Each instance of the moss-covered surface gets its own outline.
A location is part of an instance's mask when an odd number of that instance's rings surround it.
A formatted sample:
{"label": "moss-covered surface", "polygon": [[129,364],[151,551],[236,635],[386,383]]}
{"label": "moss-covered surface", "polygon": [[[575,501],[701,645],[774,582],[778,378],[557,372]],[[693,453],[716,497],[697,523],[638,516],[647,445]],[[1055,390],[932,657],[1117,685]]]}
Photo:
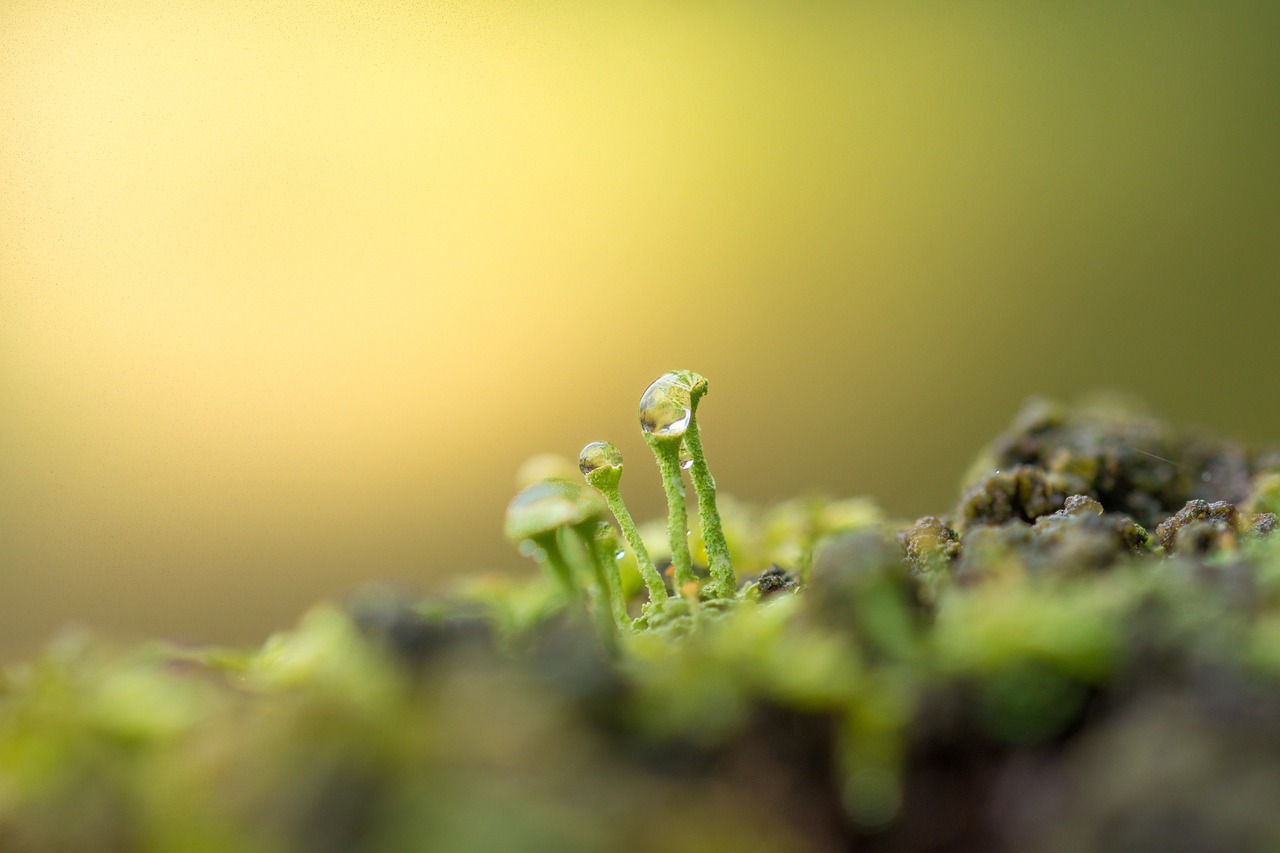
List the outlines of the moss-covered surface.
{"label": "moss-covered surface", "polygon": [[[612,637],[549,582],[484,579],[465,584],[450,598],[420,603],[373,589],[343,607],[320,606],[258,650],[120,649],[76,634],[62,637],[37,659],[7,668],[0,684],[0,849],[8,851],[139,850],[211,851],[940,850],[1242,850],[1280,847],[1280,616],[1279,454],[1185,432],[1125,410],[1035,404],[983,453],[953,513],[909,523],[886,522],[867,501],[797,501],[762,511],[721,501],[723,531],[743,593],[736,599],[681,596]],[[630,556],[620,561],[632,615],[640,616],[646,594]],[[707,562],[695,536],[693,563]],[[601,591],[584,606],[605,607]]]}

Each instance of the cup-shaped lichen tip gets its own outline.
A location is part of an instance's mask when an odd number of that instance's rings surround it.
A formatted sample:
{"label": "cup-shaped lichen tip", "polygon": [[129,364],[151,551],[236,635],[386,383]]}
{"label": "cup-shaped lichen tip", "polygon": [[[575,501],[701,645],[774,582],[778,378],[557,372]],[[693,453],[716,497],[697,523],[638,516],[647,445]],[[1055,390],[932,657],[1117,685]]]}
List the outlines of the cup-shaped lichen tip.
{"label": "cup-shaped lichen tip", "polygon": [[553,479],[531,485],[519,492],[508,505],[504,525],[504,533],[509,540],[518,544],[527,540],[536,540],[567,526],[577,526],[593,519],[603,519],[607,511],[603,498],[598,493],[579,484],[563,480]]}
{"label": "cup-shaped lichen tip", "polygon": [[583,448],[579,457],[579,469],[589,484],[599,489],[615,488],[619,482],[623,469],[623,458],[621,452],[612,443],[598,441],[590,443]]}
{"label": "cup-shaped lichen tip", "polygon": [[646,389],[640,400],[638,413],[641,427],[644,432],[658,438],[673,438],[685,435],[692,417],[697,401],[707,391],[707,382],[705,378],[691,371],[680,370],[669,372],[658,378]]}

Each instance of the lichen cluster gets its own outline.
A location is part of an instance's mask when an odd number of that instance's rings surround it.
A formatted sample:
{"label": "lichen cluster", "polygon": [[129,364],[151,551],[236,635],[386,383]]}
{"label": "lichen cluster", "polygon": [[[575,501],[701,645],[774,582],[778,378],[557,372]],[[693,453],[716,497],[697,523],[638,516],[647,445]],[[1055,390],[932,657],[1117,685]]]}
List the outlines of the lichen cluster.
{"label": "lichen cluster", "polygon": [[[594,441],[582,448],[578,466],[586,481],[596,492],[558,477],[530,484],[508,506],[505,528],[508,538],[537,560],[571,600],[578,598],[566,549],[578,552],[578,562],[589,567],[578,575],[585,588],[598,590],[595,603],[588,606],[607,642],[612,643],[615,632],[696,622],[703,600],[722,607],[737,600],[738,590],[730,552],[723,530],[716,498],[716,485],[706,461],[697,420],[697,406],[708,389],[708,380],[689,370],[668,371],[652,383],[641,396],[638,409],[639,426],[656,459],[668,505],[667,546],[670,558],[671,589],[667,588],[621,496],[620,483],[624,467],[622,454],[612,442]],[[633,621],[628,614],[615,562],[621,552],[582,546],[593,537],[613,542],[618,538],[603,517],[605,504],[616,518],[649,594],[640,617]],[[687,469],[697,495],[699,528],[710,576],[704,583],[695,576],[688,540],[686,494],[682,474]],[[556,507],[576,505],[574,513]],[[607,587],[598,580],[607,576],[612,580]]]}
{"label": "lichen cluster", "polygon": [[[7,668],[0,683],[0,849],[19,851],[129,850],[219,851],[972,850],[1246,850],[1280,846],[1280,587],[1280,454],[1177,430],[1128,409],[1032,405],[980,457],[953,511],[913,522],[886,521],[868,501],[799,500],[762,510],[714,496],[699,437],[688,442],[698,392],[694,381],[683,439],[650,440],[674,501],[689,470],[703,521],[689,544],[681,527],[667,542],[620,510],[621,459],[604,444],[583,449],[588,484],[544,480],[516,499],[506,532],[547,569],[545,578],[469,580],[448,597],[419,603],[383,589],[367,590],[343,607],[323,605],[257,650],[123,649],[79,635],[64,635],[39,658]],[[652,436],[684,417],[678,406],[653,418]],[[708,533],[708,506],[716,511],[718,534]],[[622,536],[605,522],[611,507]]]}

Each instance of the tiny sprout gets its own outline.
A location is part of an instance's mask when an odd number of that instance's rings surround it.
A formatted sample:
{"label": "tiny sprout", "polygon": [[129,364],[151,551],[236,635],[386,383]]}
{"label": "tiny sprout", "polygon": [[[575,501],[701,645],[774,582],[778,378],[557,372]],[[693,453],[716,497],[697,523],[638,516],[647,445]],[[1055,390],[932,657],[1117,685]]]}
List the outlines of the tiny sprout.
{"label": "tiny sprout", "polygon": [[[728,598],[735,594],[736,584],[730,556],[716,504],[716,485],[705,460],[696,417],[697,404],[709,389],[705,378],[691,371],[673,371],[656,380],[642,396],[640,407],[641,426],[662,467],[664,463],[655,441],[665,443],[679,437],[674,455],[678,468],[688,468],[697,495],[700,521],[712,579],[709,587],[714,596]],[[664,469],[664,482],[668,476]]]}
{"label": "tiny sprout", "polygon": [[666,589],[619,491],[619,484],[623,469],[623,456],[615,446],[608,442],[592,442],[584,447],[579,458],[579,467],[587,482],[602,493],[636,559],[639,570],[648,590],[651,604],[659,609],[667,598]]}

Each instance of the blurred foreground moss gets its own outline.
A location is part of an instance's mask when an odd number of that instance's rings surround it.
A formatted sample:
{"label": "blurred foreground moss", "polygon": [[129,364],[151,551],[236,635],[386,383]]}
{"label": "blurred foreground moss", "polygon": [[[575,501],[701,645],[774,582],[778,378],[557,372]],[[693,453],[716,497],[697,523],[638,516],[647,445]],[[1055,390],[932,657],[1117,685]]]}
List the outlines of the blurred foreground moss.
{"label": "blurred foreground moss", "polygon": [[[40,658],[7,668],[0,683],[0,848],[7,851],[794,850],[1236,850],[1280,847],[1280,640],[1280,537],[1274,534],[1280,454],[1180,431],[1130,410],[1037,403],[982,454],[953,513],[909,523],[886,522],[868,501],[797,501],[764,510],[721,501],[718,522],[739,577],[736,597],[679,592],[642,615],[644,588],[633,554],[621,557],[619,586],[635,625],[615,634],[549,581],[472,580],[445,599],[415,601],[385,589],[369,589],[343,607],[321,605],[258,650],[118,648],[78,633],[60,637]],[[671,564],[659,529],[640,527],[656,564]],[[706,549],[694,535],[692,572],[706,579]],[[607,605],[599,589],[585,604],[598,616]]]}

